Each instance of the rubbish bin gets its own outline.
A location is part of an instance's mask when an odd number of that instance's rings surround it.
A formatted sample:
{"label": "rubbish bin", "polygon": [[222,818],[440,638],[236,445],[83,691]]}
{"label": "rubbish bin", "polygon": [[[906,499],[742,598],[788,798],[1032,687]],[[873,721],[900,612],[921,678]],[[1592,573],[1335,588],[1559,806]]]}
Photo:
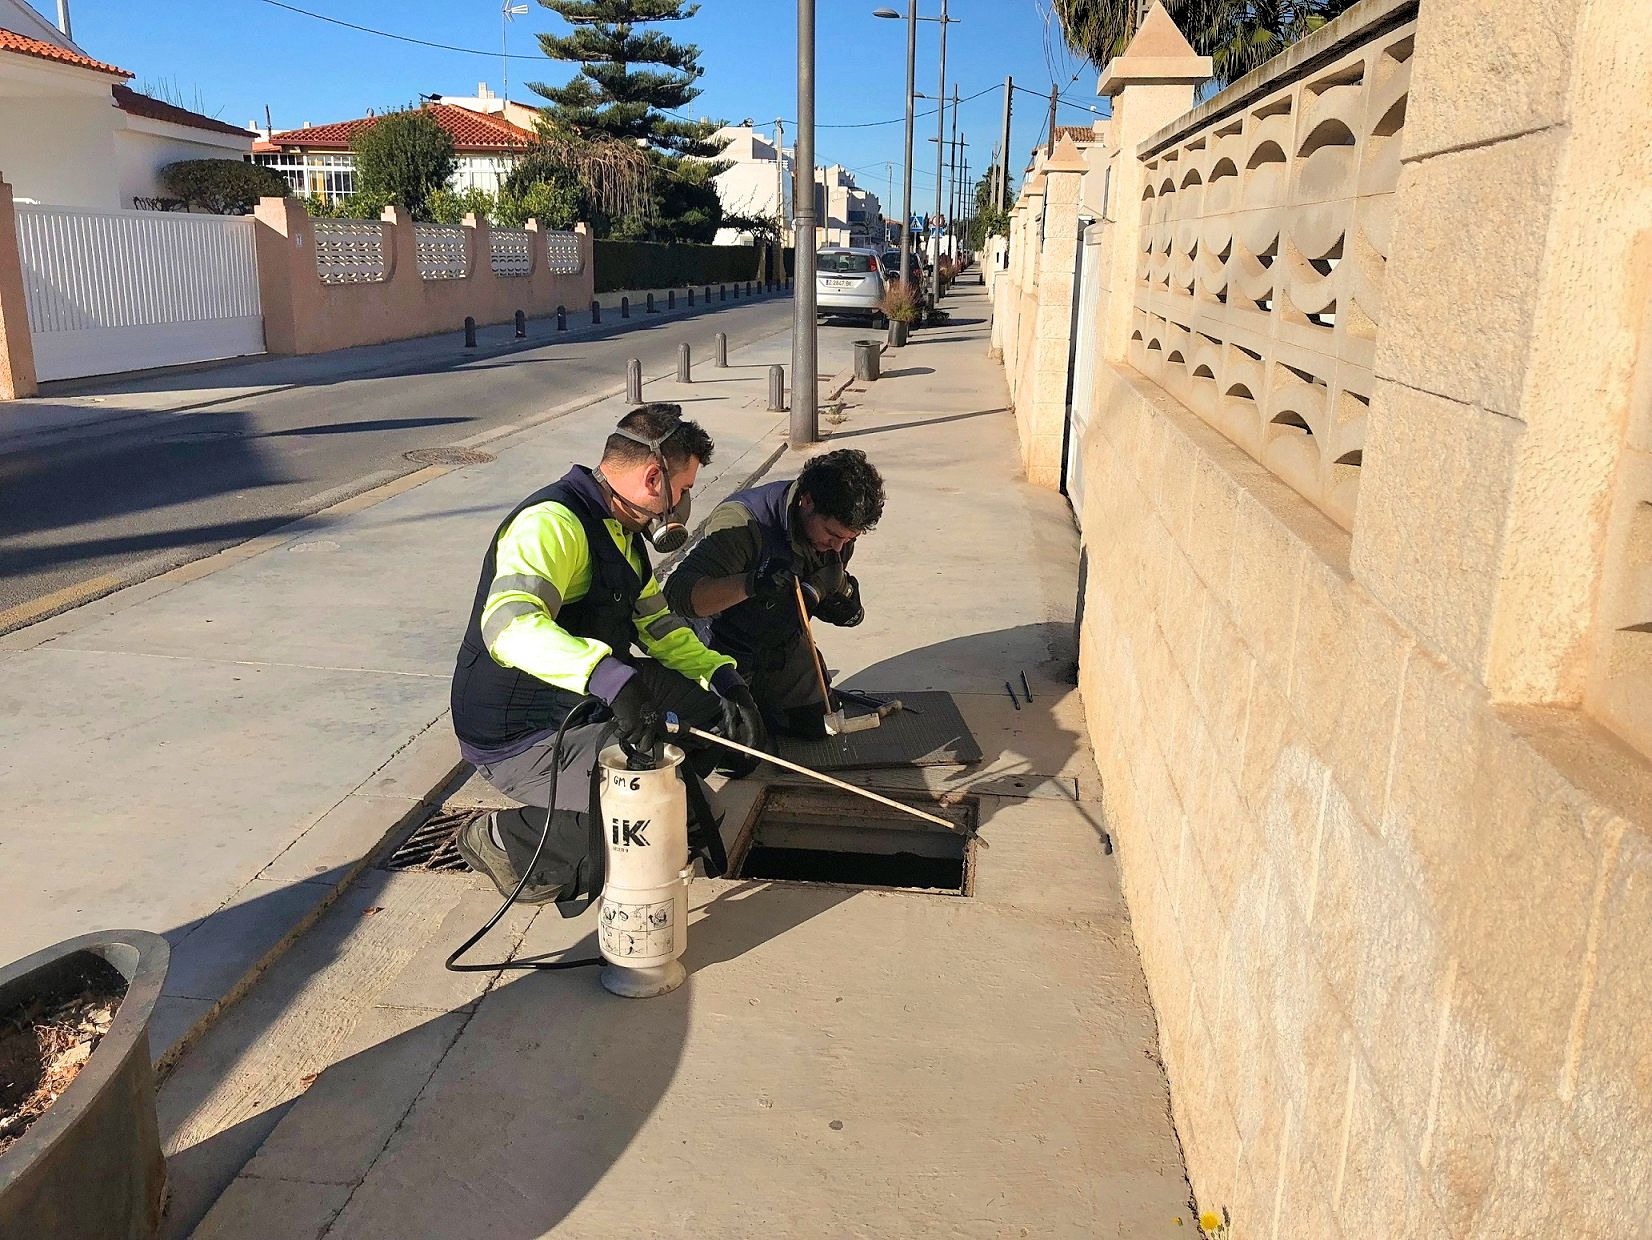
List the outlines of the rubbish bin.
{"label": "rubbish bin", "polygon": [[876,381],[880,376],[880,367],[881,345],[877,340],[858,340],[854,342],[855,358],[854,362],[855,378],[860,381]]}

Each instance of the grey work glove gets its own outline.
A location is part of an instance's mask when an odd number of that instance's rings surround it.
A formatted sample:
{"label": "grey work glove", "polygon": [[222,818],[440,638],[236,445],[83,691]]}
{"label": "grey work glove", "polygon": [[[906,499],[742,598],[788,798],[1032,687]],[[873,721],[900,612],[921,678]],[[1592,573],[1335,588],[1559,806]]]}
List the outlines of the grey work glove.
{"label": "grey work glove", "polygon": [[822,598],[813,609],[814,616],[828,623],[843,627],[854,627],[862,622],[865,614],[862,604],[857,580],[851,575],[846,575],[846,586],[842,592]]}

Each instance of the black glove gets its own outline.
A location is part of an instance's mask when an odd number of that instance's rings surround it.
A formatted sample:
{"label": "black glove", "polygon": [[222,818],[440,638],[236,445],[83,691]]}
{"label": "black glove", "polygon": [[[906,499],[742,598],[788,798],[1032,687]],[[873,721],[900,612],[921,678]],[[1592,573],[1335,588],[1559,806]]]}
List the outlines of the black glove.
{"label": "black glove", "polygon": [[741,681],[731,687],[721,701],[722,717],[721,731],[726,738],[751,748],[764,749],[768,738],[762,717],[749,688]]}
{"label": "black glove", "polygon": [[664,717],[639,676],[632,676],[612,699],[610,706],[616,725],[617,736],[623,746],[634,753],[651,753],[660,742],[664,726]]}
{"label": "black glove", "polygon": [[789,600],[793,595],[796,576],[790,557],[770,556],[763,559],[755,569],[747,575],[746,587],[749,598],[770,598],[783,595]]}
{"label": "black glove", "polygon": [[852,575],[846,575],[846,586],[842,592],[822,598],[813,611],[814,616],[828,623],[844,627],[852,627],[861,623],[865,616],[857,581]]}

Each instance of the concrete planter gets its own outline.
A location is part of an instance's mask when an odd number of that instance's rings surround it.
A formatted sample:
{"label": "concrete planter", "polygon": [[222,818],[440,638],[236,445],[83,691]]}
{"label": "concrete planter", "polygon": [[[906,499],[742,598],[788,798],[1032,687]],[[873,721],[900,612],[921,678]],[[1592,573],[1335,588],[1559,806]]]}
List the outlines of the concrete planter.
{"label": "concrete planter", "polygon": [[888,342],[891,348],[902,347],[907,344],[910,327],[909,323],[903,320],[890,320],[888,327]]}
{"label": "concrete planter", "polygon": [[166,1175],[156,1121],[154,1082],[148,1040],[149,1023],[170,961],[168,944],[159,936],[145,931],[121,930],[88,934],[55,945],[0,969],[0,1013],[16,1010],[38,992],[53,987],[89,955],[103,959],[125,978],[128,985],[110,1028],[72,1084],[8,1151],[0,1155],[0,1240],[148,1240],[159,1225]]}

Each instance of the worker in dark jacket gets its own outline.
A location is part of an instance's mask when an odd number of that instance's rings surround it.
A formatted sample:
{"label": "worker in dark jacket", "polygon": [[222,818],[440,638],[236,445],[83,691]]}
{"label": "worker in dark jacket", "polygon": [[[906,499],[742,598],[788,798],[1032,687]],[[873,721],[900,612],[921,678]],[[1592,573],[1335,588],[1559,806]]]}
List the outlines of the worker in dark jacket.
{"label": "worker in dark jacket", "polygon": [[[632,410],[608,437],[598,469],[575,465],[562,479],[521,501],[498,527],[488,547],[452,684],[452,718],[461,753],[497,790],[528,807],[497,813],[462,829],[456,845],[472,868],[489,875],[504,894],[514,890],[545,831],[551,774],[558,770],[556,804],[545,848],[519,899],[534,904],[576,895],[590,866],[589,783],[602,727],[611,721],[620,740],[637,750],[651,750],[661,737],[665,713],[755,747],[765,740],[759,712],[731,657],[708,649],[686,622],[670,613],[644,548],[673,551],[686,540],[690,488],[714,449],[710,437],[675,404],[653,403]],[[576,704],[589,694],[605,705],[595,724],[574,724],[555,753],[554,734]]]}
{"label": "worker in dark jacket", "polygon": [[885,506],[882,478],[861,451],[842,448],[810,459],[796,480],[770,482],[733,495],[713,512],[703,535],[665,584],[666,597],[675,613],[710,622],[703,628],[713,649],[736,658],[742,677],[749,683],[768,730],[806,737],[824,736],[824,715],[832,706],[822,701],[812,644],[804,637],[797,601],[799,585],[813,619],[834,625],[855,626],[865,617],[857,580],[846,569],[857,539],[876,525]]}

